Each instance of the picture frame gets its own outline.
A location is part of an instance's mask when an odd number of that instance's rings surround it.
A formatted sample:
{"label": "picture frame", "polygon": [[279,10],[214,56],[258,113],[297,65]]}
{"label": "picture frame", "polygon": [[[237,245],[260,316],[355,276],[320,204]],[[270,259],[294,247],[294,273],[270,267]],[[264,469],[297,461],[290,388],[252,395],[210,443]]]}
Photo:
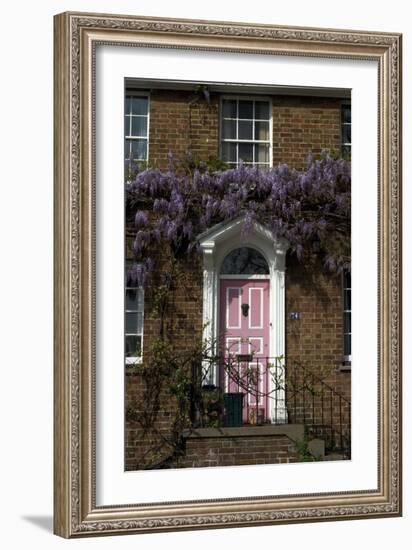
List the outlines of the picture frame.
{"label": "picture frame", "polygon": [[[55,249],[54,446],[54,533],[67,538],[94,535],[156,532],[178,530],[267,525],[284,523],[397,516],[401,514],[401,119],[401,34],[326,29],[298,28],[251,24],[82,13],[64,13],[55,16],[54,40],[55,56],[55,163],[54,167]],[[162,502],[140,499],[137,493],[133,502],[101,504],[97,501],[98,479],[95,462],[100,449],[96,446],[96,338],[96,269],[96,195],[98,188],[96,177],[96,48],[104,45],[112,47],[184,50],[193,52],[209,51],[246,55],[285,56],[315,60],[370,60],[377,65],[377,196],[377,324],[378,328],[376,356],[377,392],[377,488],[334,491],[225,496],[186,499],[172,498]]]}

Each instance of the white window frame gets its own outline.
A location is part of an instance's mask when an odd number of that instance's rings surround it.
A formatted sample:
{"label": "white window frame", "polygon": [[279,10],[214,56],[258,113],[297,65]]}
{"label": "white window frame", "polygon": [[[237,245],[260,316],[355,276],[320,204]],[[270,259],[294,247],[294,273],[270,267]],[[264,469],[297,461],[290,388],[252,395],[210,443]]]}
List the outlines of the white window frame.
{"label": "white window frame", "polygon": [[[223,147],[223,143],[249,143],[254,145],[257,144],[269,144],[269,162],[267,166],[269,168],[273,166],[273,108],[272,99],[270,96],[248,95],[243,95],[220,95],[219,114],[219,158],[222,159]],[[238,101],[242,100],[251,101],[264,101],[269,103],[269,140],[261,140],[249,139],[245,140],[237,139],[223,139],[223,100],[234,100]],[[253,134],[254,137],[255,122],[263,119],[255,119],[255,106],[254,104],[253,109]],[[227,163],[234,168],[239,166],[239,161],[238,148],[237,151],[236,166],[235,164]],[[253,163],[247,163],[247,165],[256,166],[263,163],[256,162],[253,160]],[[253,159],[255,157],[254,147],[253,149]],[[239,120],[237,117],[232,120]]]}
{"label": "white window frame", "polygon": [[[143,359],[144,329],[144,289],[142,289],[142,310],[126,310],[126,291],[129,289],[139,288],[138,286],[134,287],[130,287],[126,285],[126,279],[125,277],[124,292],[124,356],[126,365],[129,366],[142,363]],[[146,158],[137,160],[134,162],[148,162],[149,158],[149,147],[150,125],[150,112],[151,106],[150,97],[150,93],[137,90],[125,89],[124,98],[123,121],[123,128],[124,126],[124,119],[127,114],[125,111],[126,97],[142,97],[146,98],[148,102],[147,111],[147,122],[146,137],[128,135],[124,135],[124,140],[146,140]],[[126,313],[142,313],[142,326],[141,333],[130,333],[126,332]],[[141,340],[141,351],[140,356],[130,357],[126,357],[126,340],[127,336],[140,336]],[[130,159],[124,158],[125,162]]]}
{"label": "white window frame", "polygon": [[351,107],[351,101],[346,100],[348,101],[342,101],[340,105],[340,130],[341,140],[340,138],[341,146],[341,154],[343,154],[344,147],[345,148],[349,148],[350,152],[350,156],[352,152],[352,138],[350,142],[344,142],[343,139],[344,131],[343,133],[344,126],[352,126],[352,122],[348,123],[344,123],[343,120],[343,109],[348,106]]}
{"label": "white window frame", "polygon": [[[143,287],[138,285],[136,286],[127,286],[127,277],[125,273],[124,296],[124,352],[125,362],[128,367],[133,365],[142,363],[143,359],[144,326],[145,293]],[[140,289],[142,292],[142,309],[132,310],[126,309],[126,296],[127,290],[134,290],[138,291]],[[142,313],[142,322],[141,333],[135,332],[134,333],[126,332],[126,317],[127,313]],[[127,336],[140,336],[141,340],[140,345],[140,355],[138,356],[126,357],[126,340]],[[127,265],[127,259],[126,262]]]}
{"label": "white window frame", "polygon": [[[124,140],[146,140],[146,158],[137,160],[133,159],[136,162],[149,162],[150,130],[150,120],[151,100],[149,92],[143,92],[136,90],[125,89],[124,100],[123,125],[124,128],[124,120],[127,115],[125,111],[126,97],[142,97],[147,98],[148,102],[147,113],[147,129],[145,138],[142,136],[124,135]],[[131,159],[127,158],[124,159],[125,162]]]}
{"label": "white window frame", "polygon": [[345,276],[346,272],[351,270],[344,270],[341,276],[342,286],[341,284],[342,292],[342,337],[343,359],[343,366],[351,366],[351,358],[352,358],[351,354],[345,354],[345,335],[349,334],[352,340],[352,332],[345,332],[345,313],[349,313],[351,319],[352,313],[352,309],[345,310],[345,290],[349,290],[351,297],[351,305],[352,303],[352,287],[347,287],[345,283]]}
{"label": "white window frame", "polygon": [[[351,367],[351,354],[345,354],[345,335],[349,334],[352,339],[352,332],[349,333],[345,332],[344,321],[345,313],[350,313],[350,318],[353,310],[345,310],[344,302],[344,298],[345,290],[349,289],[345,285],[345,276],[346,270],[342,272],[341,280],[342,282],[341,286],[342,290],[342,345],[343,357],[341,370],[350,369]],[[343,133],[344,126],[352,126],[352,123],[343,123],[343,109],[348,106],[351,107],[351,101],[347,100],[345,101],[341,101],[340,108],[340,118],[341,140],[341,154],[343,154],[344,148],[349,148],[351,156],[352,150],[352,140],[349,142],[344,142],[343,139],[344,131]],[[352,292],[352,288],[350,288],[350,293]]]}

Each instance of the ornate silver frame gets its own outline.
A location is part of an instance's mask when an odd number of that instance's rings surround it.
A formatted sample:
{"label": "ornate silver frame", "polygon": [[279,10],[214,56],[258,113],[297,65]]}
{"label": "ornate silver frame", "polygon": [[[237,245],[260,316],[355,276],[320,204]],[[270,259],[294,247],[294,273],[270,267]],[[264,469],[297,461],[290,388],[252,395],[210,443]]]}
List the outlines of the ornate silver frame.
{"label": "ornate silver frame", "polygon": [[[251,24],[78,13],[63,13],[55,17],[55,356],[54,401],[55,405],[54,452],[54,532],[62,537],[260,525],[295,522],[392,516],[401,515],[401,132],[401,34],[324,29],[281,27]],[[94,257],[93,198],[94,189],[93,98],[94,51],[96,44],[137,45],[244,52],[283,53],[308,56],[374,59],[379,65],[379,346],[379,489],[374,491],[278,497],[263,497],[127,506],[96,506],[94,468],[94,294],[93,289]]]}

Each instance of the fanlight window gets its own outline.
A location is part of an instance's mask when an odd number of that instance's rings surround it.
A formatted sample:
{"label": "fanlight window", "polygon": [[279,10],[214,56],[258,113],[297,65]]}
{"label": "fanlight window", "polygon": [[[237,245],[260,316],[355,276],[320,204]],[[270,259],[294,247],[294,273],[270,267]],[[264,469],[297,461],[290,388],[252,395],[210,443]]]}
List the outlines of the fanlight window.
{"label": "fanlight window", "polygon": [[222,264],[221,270],[221,274],[225,275],[258,275],[269,274],[269,267],[266,260],[260,252],[250,247],[241,247],[234,250],[227,255]]}

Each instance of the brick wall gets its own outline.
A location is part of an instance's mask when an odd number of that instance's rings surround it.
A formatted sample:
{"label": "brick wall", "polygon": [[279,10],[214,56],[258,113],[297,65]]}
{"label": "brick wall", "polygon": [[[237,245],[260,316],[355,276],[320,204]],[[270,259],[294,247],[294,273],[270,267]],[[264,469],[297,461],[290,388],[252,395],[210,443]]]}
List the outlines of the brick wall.
{"label": "brick wall", "polygon": [[267,435],[263,436],[237,437],[191,438],[186,441],[186,454],[175,463],[177,468],[194,467],[232,466],[245,465],[274,464],[298,462],[298,457],[295,444],[286,435]]}
{"label": "brick wall", "polygon": [[[286,342],[287,372],[290,385],[288,409],[290,421],[312,423],[314,415],[316,424],[332,425],[336,432],[342,430],[344,436],[349,438],[350,424],[351,376],[350,371],[342,370],[343,347],[342,334],[342,299],[340,275],[326,273],[316,261],[312,267],[304,267],[292,257],[288,257],[286,275]],[[290,312],[299,312],[300,320],[290,320]],[[302,369],[297,368],[296,364],[302,365],[306,370],[306,374],[302,375]],[[334,389],[336,393],[330,392],[324,384]],[[315,373],[315,378],[311,377],[310,373]],[[320,378],[325,384],[319,383]],[[303,407],[306,412],[304,418]]]}
{"label": "brick wall", "polygon": [[[287,377],[292,391],[288,391],[288,405],[289,421],[294,423],[321,424],[334,427],[335,444],[339,445],[339,431],[342,426],[342,435],[348,439],[350,431],[350,412],[347,400],[332,396],[317,380],[313,381],[310,376],[302,378],[299,370],[294,368],[295,362],[301,364],[349,401],[351,392],[351,372],[342,372],[342,322],[340,280],[339,276],[325,273],[316,262],[311,269],[306,268],[288,256],[286,274],[286,337]],[[202,291],[200,259],[195,257],[185,265],[183,283],[175,288],[170,315],[168,333],[175,339],[177,351],[190,349],[196,339],[202,336]],[[156,462],[153,451],[161,442],[161,435],[148,434],[144,435],[138,423],[129,419],[126,423],[126,469],[138,469],[149,460]],[[176,403],[170,395],[165,393],[155,426],[166,439],[170,434],[176,411]],[[129,370],[126,376],[126,408],[131,407],[140,412],[144,389],[142,379]],[[158,334],[159,320],[151,311],[150,296],[148,292],[145,304],[144,345],[144,357],[148,356],[150,344]],[[217,446],[211,459],[199,455],[199,467],[207,460],[220,463],[220,443],[210,439],[209,444]],[[158,458],[166,458],[171,449],[164,444]],[[289,315],[291,311],[300,313],[300,321],[290,321]],[[235,455],[243,444],[229,447]],[[188,449],[194,449],[194,443],[189,443]],[[233,457],[224,459],[233,462]],[[200,442],[199,449],[206,444]],[[331,436],[327,430],[324,435]],[[231,453],[224,451],[222,455]],[[184,460],[179,465],[186,464]]]}
{"label": "brick wall", "polygon": [[[342,360],[342,300],[340,275],[332,273],[327,273],[317,261],[311,266],[306,266],[298,262],[294,256],[287,255],[286,264],[286,322],[287,354],[290,360],[304,360],[316,367],[327,364],[334,368],[340,367]],[[297,312],[301,315],[299,320],[289,320],[289,314],[293,312]]]}
{"label": "brick wall", "polygon": [[219,101],[217,96],[213,97],[210,105],[200,100],[197,95],[191,92],[179,91],[154,90],[151,94],[150,99],[149,155],[150,162],[161,168],[167,167],[167,155],[171,151],[176,158],[182,157],[189,149],[202,160],[206,160],[210,156],[218,156],[218,129],[219,125],[218,114]]}
{"label": "brick wall", "polygon": [[168,457],[171,452],[171,447],[166,444],[164,438],[170,439],[173,420],[176,410],[176,405],[169,393],[164,392],[160,397],[161,405],[155,421],[150,430],[144,430],[138,417],[144,409],[144,403],[145,389],[143,380],[141,376],[133,373],[126,370],[125,380],[125,470],[137,470],[152,467]]}
{"label": "brick wall", "polygon": [[[318,373],[325,382],[350,399],[350,372],[341,372],[342,350],[342,324],[340,280],[335,276],[325,274],[318,264],[306,270],[292,258],[288,258],[286,276],[286,347],[288,374],[290,380],[294,378],[293,362],[300,361]],[[151,94],[150,111],[149,160],[161,168],[166,167],[169,150],[178,158],[189,149],[202,160],[218,155],[219,143],[218,95],[212,94],[211,106],[197,99],[192,92],[155,90]],[[336,99],[274,96],[272,100],[273,106],[273,163],[285,162],[297,168],[304,168],[309,149],[316,154],[325,148],[338,148],[340,140],[340,101]],[[200,257],[193,257],[184,265],[180,284],[175,288],[167,323],[167,330],[177,349],[186,350],[202,333],[202,273]],[[140,424],[130,414],[126,419],[126,470],[144,467],[148,460],[154,462],[153,449],[159,446],[162,438],[170,433],[177,405],[169,395],[165,395],[155,424],[160,433],[143,433]],[[189,442],[187,460],[192,462],[198,451],[198,467],[206,462],[232,461],[235,454],[241,457],[251,456],[245,441],[220,443],[210,439],[200,443]],[[150,288],[145,297],[145,309],[143,347],[143,357],[147,358],[154,338],[159,334],[159,318],[152,312]],[[138,413],[143,397],[143,380],[128,369],[125,380],[126,394],[126,410],[134,409]],[[297,397],[297,406],[294,411],[292,395],[289,404],[289,420],[303,423],[302,402],[305,398],[302,394]],[[262,450],[268,461],[283,458],[276,452],[286,443],[276,439],[268,444],[272,449]],[[349,410],[344,401],[343,408],[343,422],[345,434],[349,434]],[[335,402],[332,408],[332,422],[338,424],[342,416],[342,411]],[[313,404],[317,412],[321,409],[321,397],[318,391]],[[300,313],[300,321],[289,321],[289,314],[292,310]],[[167,446],[162,445],[162,458],[168,454]],[[210,456],[203,448],[212,449]],[[263,460],[262,456],[250,459]],[[155,279],[153,289],[159,283]],[[167,264],[162,269],[167,270]]]}
{"label": "brick wall", "polygon": [[[190,149],[200,160],[206,160],[211,156],[217,157],[219,153],[219,95],[212,93],[210,106],[192,92],[182,91],[152,90],[150,98],[149,160],[161,168],[167,167],[167,156],[170,151],[178,158]],[[318,154],[324,149],[340,149],[340,99],[329,98],[278,96],[272,96],[273,144],[273,164],[287,163],[300,170],[306,166],[306,158],[309,151]]]}
{"label": "brick wall", "polygon": [[340,145],[340,128],[341,120],[339,100],[322,98],[279,96],[273,96],[272,101],[273,109],[272,113],[273,123],[273,164],[286,163],[298,169],[303,169],[306,165],[306,158],[309,151],[316,155],[320,154],[323,149],[338,149]]}
{"label": "brick wall", "polygon": [[[202,337],[202,279],[201,260],[198,255],[194,255],[185,262],[181,262],[179,280],[170,294],[170,302],[167,312],[165,330],[177,354],[188,355],[190,351]],[[149,434],[144,434],[140,424],[129,415],[126,419],[125,437],[126,455],[126,469],[138,469],[149,463],[159,461],[170,454],[171,448],[166,444],[162,444],[162,437],[169,438],[177,410],[176,399],[168,392],[164,392],[161,401],[162,405],[156,419],[153,430]],[[152,284],[145,293],[144,329],[143,334],[143,358],[147,361],[150,356],[153,341],[159,337],[160,319],[153,307],[154,303],[153,290],[155,291],[160,281],[160,273],[167,272],[169,268],[167,262],[160,262],[159,274],[154,276]],[[141,376],[132,372],[134,368],[126,367],[125,388],[125,403],[126,411],[132,409],[136,417],[144,411],[144,394],[145,386]],[[153,452],[154,448],[160,448],[157,458]]]}

